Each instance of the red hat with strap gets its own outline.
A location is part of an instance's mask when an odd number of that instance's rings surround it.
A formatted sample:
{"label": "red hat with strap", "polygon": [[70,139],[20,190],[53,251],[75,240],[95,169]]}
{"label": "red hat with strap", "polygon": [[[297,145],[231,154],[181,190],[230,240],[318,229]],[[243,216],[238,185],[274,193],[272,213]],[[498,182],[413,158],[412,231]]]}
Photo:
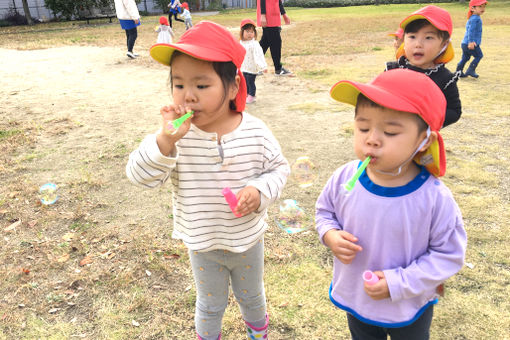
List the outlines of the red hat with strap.
{"label": "red hat with strap", "polygon": [[446,170],[446,155],[443,140],[439,132],[444,122],[446,109],[446,98],[438,86],[429,77],[422,73],[406,69],[395,69],[381,73],[368,84],[344,80],[333,85],[330,91],[331,97],[338,101],[356,106],[358,97],[360,93],[381,106],[394,110],[406,112],[420,116],[437,135],[437,139],[424,152],[420,152],[414,157],[414,161],[426,167],[429,172],[436,177],[443,176]]}
{"label": "red hat with strap", "polygon": [[472,9],[473,6],[480,6],[484,4],[488,4],[489,3],[485,0],[470,0],[469,4],[469,8],[467,16],[468,20],[473,14]]}
{"label": "red hat with strap", "polygon": [[238,69],[237,73],[240,77],[239,89],[235,101],[236,111],[241,113],[244,109],[246,104],[247,89],[245,79],[240,69],[246,53],[245,49],[233,35],[233,34],[222,26],[213,22],[204,20],[194,26],[183,34],[176,44],[155,44],[150,49],[150,54],[156,61],[169,67],[171,58],[174,51],[177,50],[194,58],[212,62],[226,62],[231,61]]}

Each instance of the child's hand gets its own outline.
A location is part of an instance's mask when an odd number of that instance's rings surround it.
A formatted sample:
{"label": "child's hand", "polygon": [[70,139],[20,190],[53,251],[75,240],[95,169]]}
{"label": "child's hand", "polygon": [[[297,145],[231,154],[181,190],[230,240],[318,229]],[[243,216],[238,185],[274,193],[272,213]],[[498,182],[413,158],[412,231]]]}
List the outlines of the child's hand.
{"label": "child's hand", "polygon": [[161,108],[160,112],[163,119],[163,123],[162,132],[168,135],[172,136],[177,140],[179,139],[187,133],[191,125],[191,118],[183,122],[181,126],[180,125],[176,131],[172,125],[172,121],[180,117],[190,110],[189,108],[185,108],[181,105],[169,105]]}
{"label": "child's hand", "polygon": [[162,128],[161,132],[157,135],[157,142],[159,147],[162,154],[167,156],[174,152],[175,143],[180,139],[188,132],[191,123],[191,119],[187,119],[177,130],[173,130],[172,121],[176,119],[185,114],[188,108],[184,109],[181,105],[170,104],[172,105],[162,107],[160,111],[163,119]]}
{"label": "child's hand", "polygon": [[290,19],[287,14],[284,14],[283,17],[285,24],[288,25],[291,23]]}
{"label": "child's hand", "polygon": [[468,45],[468,49],[472,50],[475,49],[476,45],[477,45],[476,42],[470,42]]}
{"label": "child's hand", "polygon": [[381,271],[374,271],[374,274],[378,276],[380,280],[376,283],[372,285],[370,285],[365,282],[364,285],[364,289],[368,296],[369,295],[372,299],[376,300],[380,300],[391,297],[390,296],[388,285],[383,272]]}
{"label": "child's hand", "polygon": [[238,200],[238,203],[235,212],[243,216],[255,211],[259,208],[261,201],[260,196],[260,192],[255,187],[251,186],[247,186],[238,192],[236,196]]}
{"label": "child's hand", "polygon": [[358,251],[362,251],[362,247],[354,243],[359,240],[355,236],[343,230],[332,229],[324,234],[323,239],[324,243],[331,249],[333,253],[342,263],[346,264],[350,264],[354,259]]}

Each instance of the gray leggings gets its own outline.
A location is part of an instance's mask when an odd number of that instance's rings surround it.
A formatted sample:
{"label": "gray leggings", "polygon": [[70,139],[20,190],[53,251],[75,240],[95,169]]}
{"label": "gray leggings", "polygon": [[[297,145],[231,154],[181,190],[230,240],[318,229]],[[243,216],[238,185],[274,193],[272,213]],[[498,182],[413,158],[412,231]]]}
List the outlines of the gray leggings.
{"label": "gray leggings", "polygon": [[228,302],[229,280],[232,284],[232,289],[240,308],[244,320],[250,323],[266,319],[266,304],[263,280],[264,250],[264,242],[261,238],[256,244],[244,253],[235,253],[224,250],[217,250],[206,252],[189,251],[190,260],[194,277],[197,295],[195,314],[195,323],[197,334],[206,339],[217,339],[221,331],[222,318]]}

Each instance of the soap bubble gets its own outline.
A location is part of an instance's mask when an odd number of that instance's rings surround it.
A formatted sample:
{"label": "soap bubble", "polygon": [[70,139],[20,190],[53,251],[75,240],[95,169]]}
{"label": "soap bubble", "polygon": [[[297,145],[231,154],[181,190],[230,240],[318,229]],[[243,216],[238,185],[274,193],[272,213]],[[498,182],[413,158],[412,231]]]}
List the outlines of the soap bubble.
{"label": "soap bubble", "polygon": [[276,224],[285,231],[290,234],[296,233],[307,229],[311,224],[310,218],[306,215],[303,209],[299,207],[297,201],[292,199],[287,199],[280,205],[280,209],[278,214],[275,219]]}
{"label": "soap bubble", "polygon": [[302,156],[304,157],[299,157],[296,161],[292,166],[292,174],[295,179],[298,183],[299,187],[304,188],[311,186],[316,177],[316,168],[312,161],[306,156]]}
{"label": "soap bubble", "polygon": [[53,204],[58,200],[57,187],[55,184],[51,183],[46,183],[39,188],[39,198],[42,204],[45,205],[49,205]]}

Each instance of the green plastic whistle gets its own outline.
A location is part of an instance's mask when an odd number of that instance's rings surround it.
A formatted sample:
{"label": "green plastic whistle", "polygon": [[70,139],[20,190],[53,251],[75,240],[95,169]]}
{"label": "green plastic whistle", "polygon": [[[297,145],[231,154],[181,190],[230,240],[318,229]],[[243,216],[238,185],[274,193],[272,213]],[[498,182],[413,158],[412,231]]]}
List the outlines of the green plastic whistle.
{"label": "green plastic whistle", "polygon": [[171,122],[173,129],[177,130],[183,123],[193,115],[194,111],[190,111],[188,112],[182,116],[176,119]]}
{"label": "green plastic whistle", "polygon": [[344,188],[348,191],[352,191],[357,181],[369,163],[372,157],[368,156],[359,167],[354,175],[344,184]]}

